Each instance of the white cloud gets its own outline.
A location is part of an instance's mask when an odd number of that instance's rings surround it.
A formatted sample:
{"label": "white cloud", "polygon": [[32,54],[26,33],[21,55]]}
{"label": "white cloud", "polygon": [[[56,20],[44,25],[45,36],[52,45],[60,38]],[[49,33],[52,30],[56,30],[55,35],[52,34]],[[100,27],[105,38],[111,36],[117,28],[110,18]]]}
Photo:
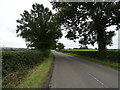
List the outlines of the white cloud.
{"label": "white cloud", "polygon": [[[17,26],[16,20],[20,18],[20,13],[23,13],[24,10],[28,10],[28,11],[32,8],[32,4],[34,3],[38,3],[42,4],[46,7],[49,7],[52,11],[51,7],[52,9],[52,5],[51,5],[48,0],[0,0],[0,13],[1,11],[0,18],[0,46],[4,46],[3,45],[7,47],[26,47],[25,41],[21,38],[20,37],[16,37],[17,33],[16,35],[16,24]],[[59,40],[61,42],[65,44],[66,48],[70,48],[79,47],[79,43],[78,42],[74,43],[74,42],[69,40],[65,38],[63,38]],[[115,45],[111,48],[114,48],[118,47],[117,40],[118,42],[117,38],[118,40],[118,36],[116,36],[113,38],[114,44]],[[91,45],[90,47],[92,47]],[[108,47],[110,48],[112,47]]]}
{"label": "white cloud", "polygon": [[63,37],[58,41],[64,44],[66,49],[71,48],[79,48],[79,43],[78,42],[74,42],[71,40],[66,39],[68,38]]}
{"label": "white cloud", "polygon": [[51,9],[52,7],[48,0],[40,0],[42,1],[38,0],[0,0],[0,13],[1,11],[0,18],[0,46],[4,46],[3,45],[6,47],[26,47],[25,41],[21,38],[19,37],[15,37],[17,36],[16,31],[16,24],[17,26],[16,20],[20,18],[20,13],[23,13],[24,10],[28,10],[28,11],[32,8],[32,4],[35,3],[45,4],[44,5],[45,7],[49,7]]}

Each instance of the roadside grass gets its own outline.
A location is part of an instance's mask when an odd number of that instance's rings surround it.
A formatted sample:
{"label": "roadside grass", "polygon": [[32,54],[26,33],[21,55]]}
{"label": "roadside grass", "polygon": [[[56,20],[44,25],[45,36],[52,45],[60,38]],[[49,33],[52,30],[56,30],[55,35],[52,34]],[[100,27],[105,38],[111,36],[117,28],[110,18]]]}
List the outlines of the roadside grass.
{"label": "roadside grass", "polygon": [[48,78],[49,72],[52,66],[53,62],[53,56],[51,53],[48,59],[47,57],[46,60],[45,60],[39,65],[29,70],[27,75],[28,76],[24,77],[23,81],[21,81],[21,83],[15,88],[43,88],[44,85]]}
{"label": "roadside grass", "polygon": [[29,70],[43,62],[45,57],[43,55],[41,51],[37,50],[20,49],[19,49],[4,49],[1,54],[2,54],[2,73],[1,71],[2,75],[2,87],[5,88],[13,88],[17,86],[23,79],[28,73]]}
{"label": "roadside grass", "polygon": [[77,55],[75,54],[64,52],[59,51],[62,53],[69,55],[75,56],[79,58],[87,60],[101,64],[115,69],[120,70],[120,65],[117,63],[110,62],[109,60],[105,60],[95,59],[90,57]]}

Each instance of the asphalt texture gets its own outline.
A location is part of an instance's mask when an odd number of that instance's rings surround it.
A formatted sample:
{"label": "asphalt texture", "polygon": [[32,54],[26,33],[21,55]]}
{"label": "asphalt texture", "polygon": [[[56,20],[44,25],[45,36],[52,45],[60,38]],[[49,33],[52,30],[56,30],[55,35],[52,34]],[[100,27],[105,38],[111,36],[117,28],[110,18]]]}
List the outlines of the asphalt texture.
{"label": "asphalt texture", "polygon": [[53,53],[55,56],[55,61],[54,66],[53,73],[50,83],[49,87],[52,88],[118,88],[118,71],[109,67],[98,64],[90,61],[78,58],[74,56],[64,54],[59,52],[53,51]]}

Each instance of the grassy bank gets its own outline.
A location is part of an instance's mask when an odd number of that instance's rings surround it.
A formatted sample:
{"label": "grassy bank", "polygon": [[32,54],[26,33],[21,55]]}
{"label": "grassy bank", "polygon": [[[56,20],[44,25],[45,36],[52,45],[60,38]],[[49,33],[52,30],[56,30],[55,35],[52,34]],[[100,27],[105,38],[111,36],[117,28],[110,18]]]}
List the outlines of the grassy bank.
{"label": "grassy bank", "polygon": [[48,78],[49,72],[51,67],[52,67],[53,60],[53,56],[54,55],[50,54],[49,58],[48,58],[45,60],[39,65],[29,70],[28,74],[27,75],[24,79],[17,87],[18,88],[43,88],[43,87],[45,83]]}
{"label": "grassy bank", "polygon": [[119,69],[120,71],[120,65],[117,63],[110,62],[109,60],[103,60],[105,61],[98,59],[96,59],[85,56],[78,55],[70,53],[65,52],[61,52],[68,55],[70,55],[75,56],[79,58],[87,60],[101,64],[107,66],[118,70]]}
{"label": "grassy bank", "polygon": [[[30,76],[31,73],[35,73],[30,71],[33,69],[33,71],[40,70],[40,68],[39,68],[35,70],[34,68],[38,68],[36,67],[40,66],[42,71],[42,68],[44,71],[43,73],[41,72],[40,76],[41,75],[45,75],[43,74],[47,72],[47,69],[51,68],[49,67],[47,63],[51,64],[50,63],[52,62],[52,55],[51,55],[47,58],[44,56],[43,55],[41,51],[37,50],[21,49],[3,49],[2,54],[2,84],[3,88],[14,88],[20,84],[21,83],[22,85],[21,81],[25,81],[23,80],[25,79],[29,76]],[[45,68],[41,66],[40,65],[46,66],[45,67]],[[47,62],[48,60],[51,61],[51,62]],[[45,69],[46,67],[46,71]],[[46,64],[43,64],[44,63]]]}

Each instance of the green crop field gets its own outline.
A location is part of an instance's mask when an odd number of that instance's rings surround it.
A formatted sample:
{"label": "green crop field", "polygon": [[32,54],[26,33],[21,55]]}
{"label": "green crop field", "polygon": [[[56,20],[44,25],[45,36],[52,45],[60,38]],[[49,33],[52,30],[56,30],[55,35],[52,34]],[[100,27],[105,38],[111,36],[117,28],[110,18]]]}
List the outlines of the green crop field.
{"label": "green crop field", "polygon": [[62,51],[99,51],[96,49],[65,49]]}
{"label": "green crop field", "polygon": [[[96,49],[63,49],[65,50],[61,50],[64,51],[99,51]],[[120,51],[120,49],[107,49],[107,51]]]}

